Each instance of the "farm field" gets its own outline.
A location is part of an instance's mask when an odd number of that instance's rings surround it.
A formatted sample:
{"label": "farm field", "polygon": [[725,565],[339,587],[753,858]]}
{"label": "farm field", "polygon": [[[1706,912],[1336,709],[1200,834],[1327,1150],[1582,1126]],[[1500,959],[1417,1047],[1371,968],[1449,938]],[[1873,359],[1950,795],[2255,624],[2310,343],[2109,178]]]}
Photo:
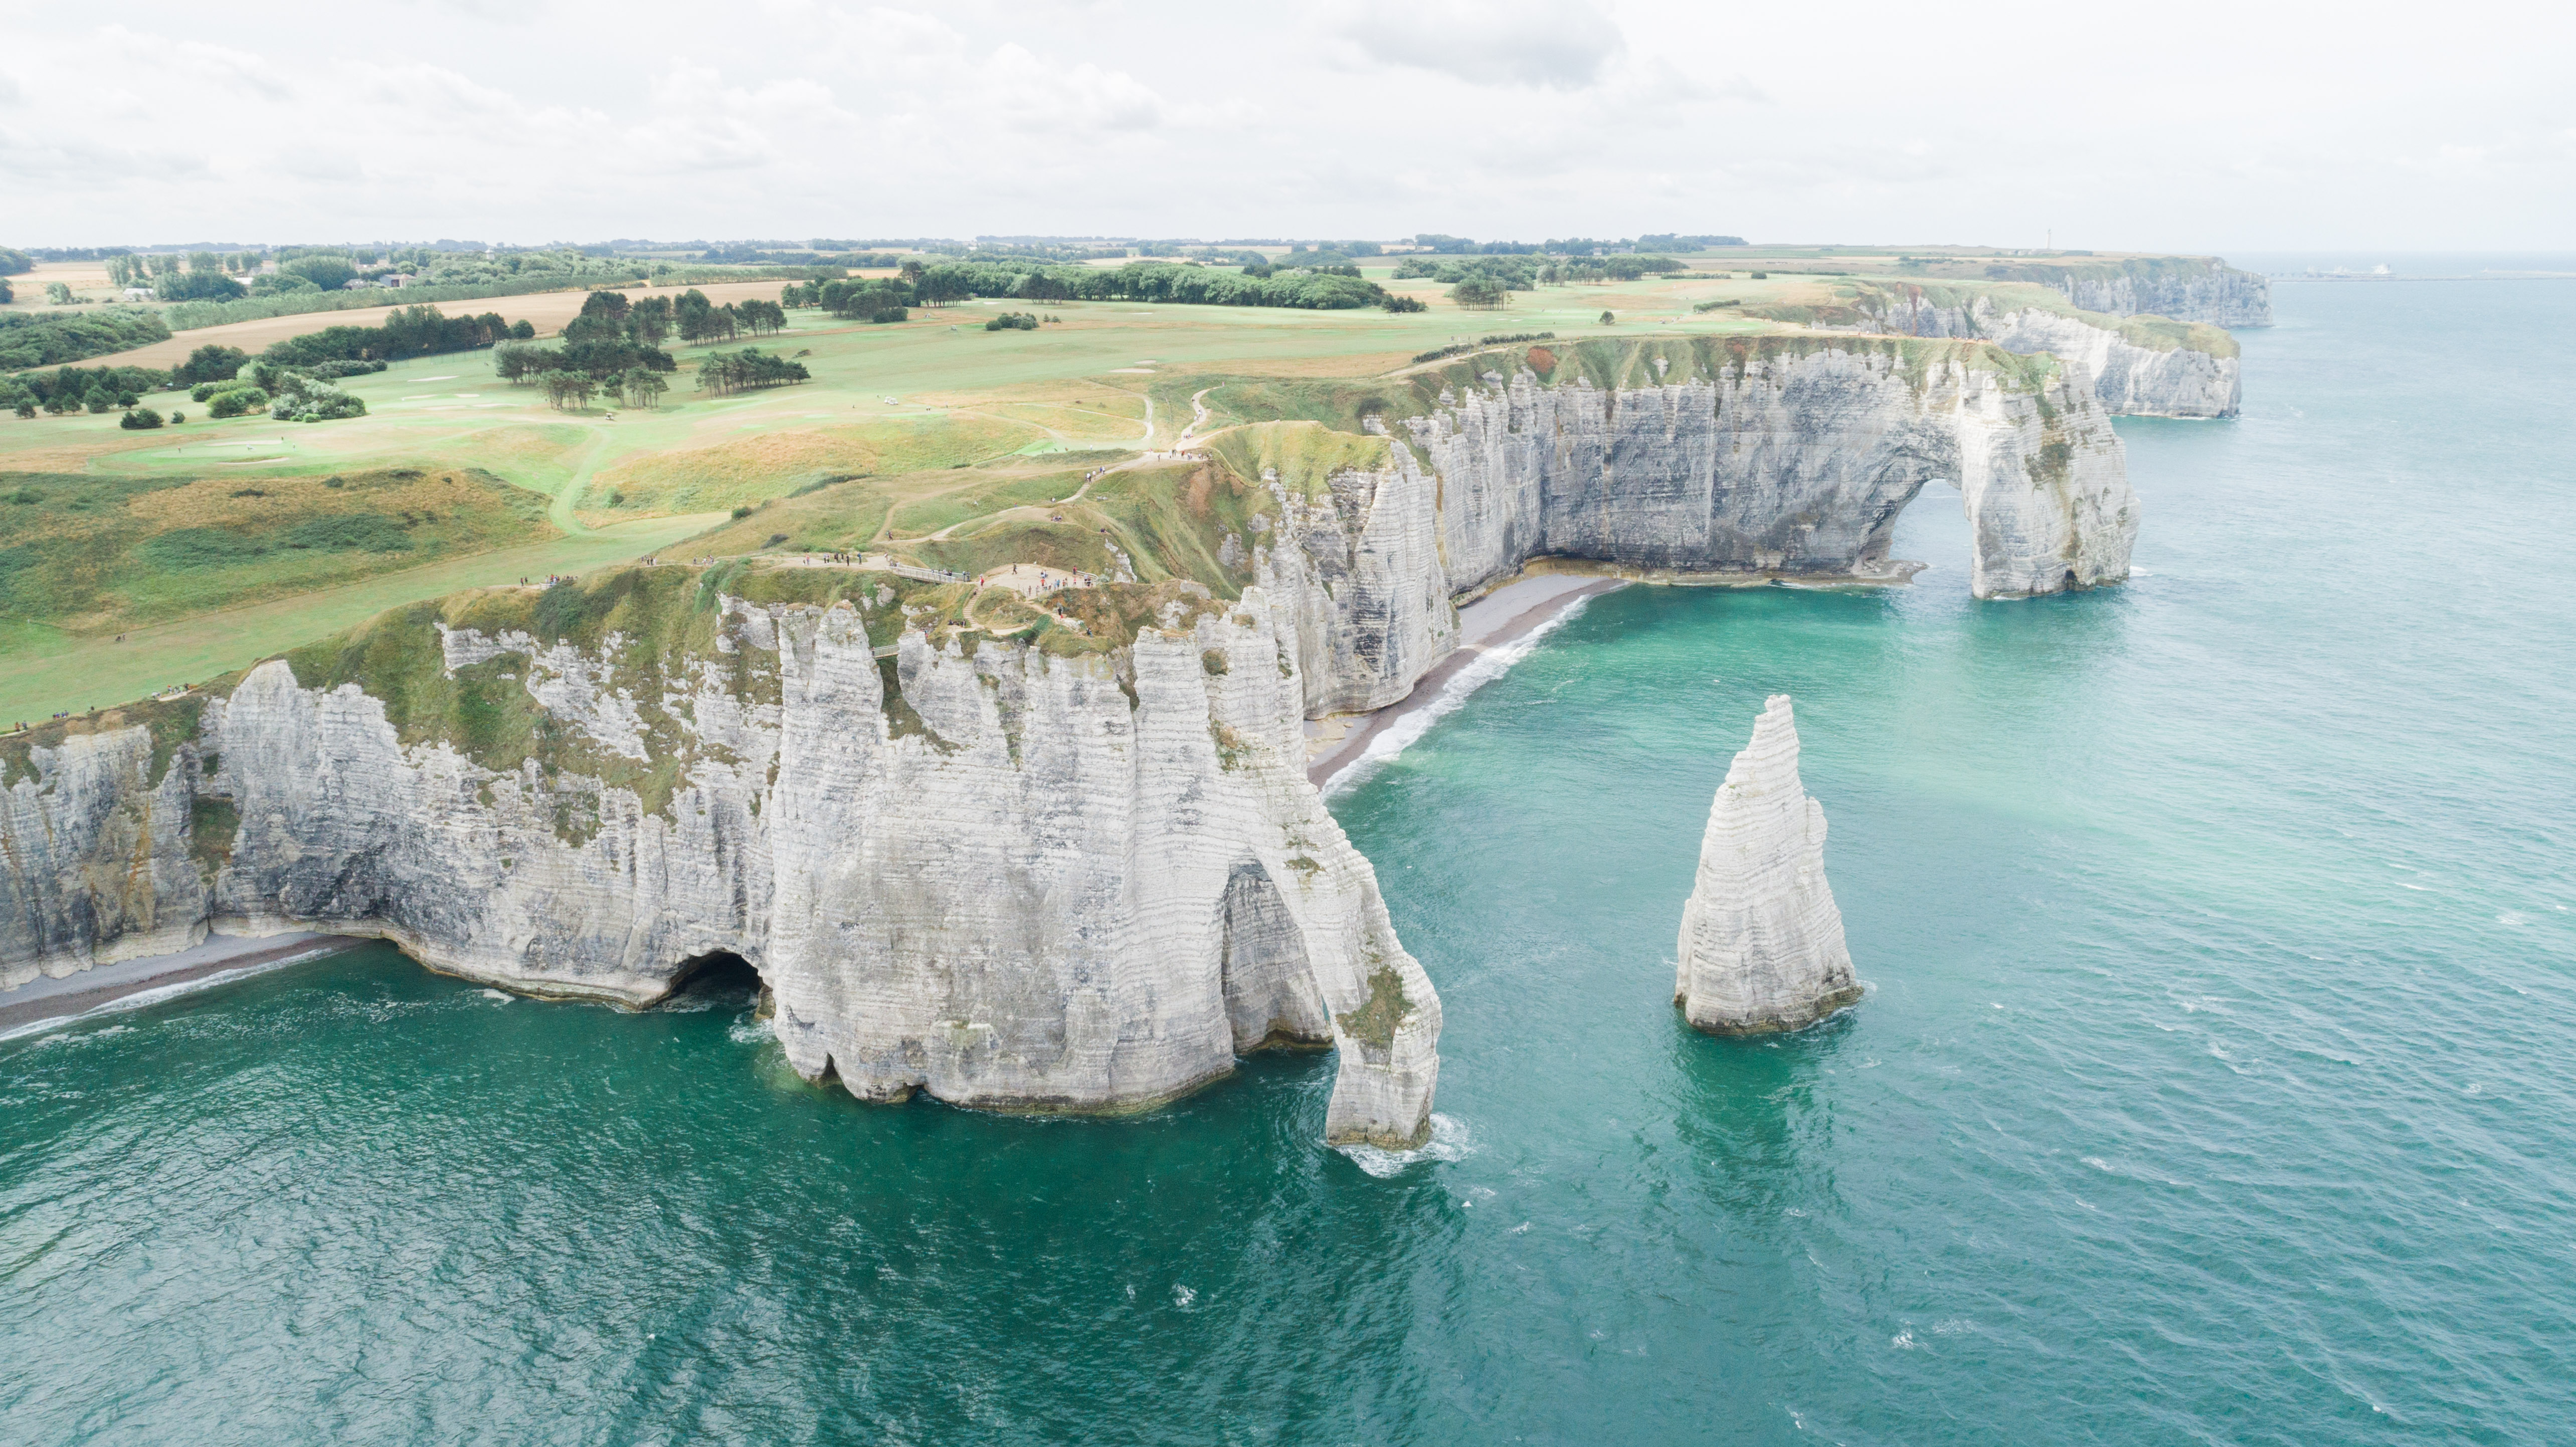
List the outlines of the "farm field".
{"label": "farm field", "polygon": [[[1266,416],[1317,415],[1296,400],[1309,385],[1402,372],[1417,355],[1488,335],[1553,332],[1558,338],[1721,335],[1785,329],[1735,308],[1695,313],[1709,299],[1782,307],[1828,301],[1844,278],[1781,273],[1755,282],[1732,256],[1667,279],[1538,288],[1495,310],[1459,310],[1436,281],[1394,282],[1391,264],[1366,267],[1370,278],[1429,304],[1417,314],[1120,303],[974,302],[879,326],[793,310],[787,332],[752,344],[807,366],[810,382],[721,396],[695,389],[695,363],[715,347],[672,347],[681,369],[657,408],[554,408],[539,389],[501,382],[488,351],[421,357],[340,384],[366,401],[368,416],[301,426],[255,416],[218,422],[173,393],[147,400],[191,420],[149,432],[121,430],[112,414],[0,420],[0,724],[115,703],[174,682],[202,680],[345,627],[381,609],[467,587],[576,571],[641,557],[870,550],[973,574],[1019,564],[1145,576],[1202,570],[1190,508],[1173,509],[1193,470],[1148,455],[1176,448],[1205,408],[1203,431]],[[314,318],[286,318],[180,334],[172,359],[226,332],[249,350]],[[581,292],[496,301],[547,331],[577,313]],[[984,330],[1000,310],[1037,310],[1048,319],[1035,330]],[[776,295],[775,282],[703,288],[712,298]],[[377,314],[346,311],[327,324],[362,324]]]}

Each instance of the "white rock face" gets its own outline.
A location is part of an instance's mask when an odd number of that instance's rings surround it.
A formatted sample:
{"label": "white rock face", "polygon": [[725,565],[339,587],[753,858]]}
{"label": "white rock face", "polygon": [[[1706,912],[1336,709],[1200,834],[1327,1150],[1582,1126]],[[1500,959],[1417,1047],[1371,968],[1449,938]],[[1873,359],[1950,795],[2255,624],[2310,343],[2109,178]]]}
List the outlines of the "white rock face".
{"label": "white rock face", "polygon": [[1676,1001],[1693,1027],[1716,1034],[1754,1034],[1795,1029],[1823,1018],[1860,999],[1840,915],[1824,873],[1825,818],[1820,804],[1805,794],[1798,770],[1799,745],[1789,695],[1773,695],[1758,717],[1750,744],[1736,755],[1711,807],[1693,891],[1684,909],[1679,938]]}
{"label": "white rock face", "polygon": [[[2148,346],[2131,340],[2116,330],[2036,306],[1998,307],[1991,297],[1979,295],[1961,305],[1940,306],[1907,296],[1887,297],[1867,329],[1889,335],[1981,338],[2018,354],[2049,354],[2082,371],[2103,408],[2114,414],[2190,418],[2230,418],[2238,414],[2241,392],[2241,358],[2185,346]],[[1859,330],[1819,323],[1818,330]]]}
{"label": "white rock face", "polygon": [[2116,315],[2151,314],[2184,321],[2199,321],[2230,328],[2272,325],[2267,278],[2230,267],[2215,259],[2159,259],[2141,265],[2133,264],[2108,275],[2087,275],[2071,271],[2057,274],[2052,282],[2079,308]]}
{"label": "white rock face", "polygon": [[1396,447],[1386,468],[1345,468],[1329,475],[1330,501],[1307,501],[1266,476],[1285,518],[1276,546],[1255,551],[1264,588],[1291,603],[1307,716],[1367,711],[1401,701],[1419,678],[1455,647],[1458,624],[1440,544],[1440,485],[1409,452]]}
{"label": "white rock face", "polygon": [[1449,583],[1461,591],[1506,576],[1536,554],[1558,554],[1681,572],[1867,577],[1884,573],[1897,515],[1929,480],[1958,483],[1976,536],[1970,588],[1980,598],[2026,597],[2125,580],[2138,510],[2125,476],[2124,450],[2103,409],[2079,379],[2060,375],[2037,389],[1954,357],[1913,363],[1883,346],[1750,353],[1714,373],[1651,386],[1601,390],[1582,380],[1546,387],[1529,371],[1444,400],[1435,412],[1407,423],[1441,486],[1440,535]]}
{"label": "white rock face", "polygon": [[33,750],[26,773],[12,772],[0,796],[0,927],[7,944],[0,952],[0,989],[15,989],[43,975],[62,977],[90,967],[190,948],[204,939],[209,883],[189,851],[194,747],[186,744],[157,758],[150,731],[140,727],[64,738],[58,747]]}
{"label": "white rock face", "polygon": [[[1285,611],[1257,588],[1237,604],[1146,632],[1118,654],[1064,659],[988,640],[971,655],[906,635],[891,696],[855,610],[726,600],[712,653],[671,659],[659,699],[638,698],[624,638],[590,653],[566,643],[446,632],[439,652],[489,685],[522,691],[555,751],[497,768],[446,740],[405,742],[384,701],[355,686],[307,688],[283,660],[254,668],[153,781],[149,731],[131,727],[33,751],[31,771],[0,791],[0,841],[18,861],[0,924],[0,959],[11,980],[194,943],[212,918],[235,932],[301,927],[386,937],[440,971],[536,994],[651,1004],[719,950],[748,959],[776,997],[776,1033],[799,1072],[884,1101],[921,1091],[963,1105],[1014,1111],[1118,1112],[1160,1103],[1229,1072],[1238,1051],[1280,1045],[1340,1050],[1327,1139],[1406,1148],[1427,1140],[1440,1016],[1437,994],[1393,933],[1373,874],[1307,783]],[[676,771],[662,800],[638,792],[659,765]],[[213,818],[239,821],[228,848],[198,830]]]}

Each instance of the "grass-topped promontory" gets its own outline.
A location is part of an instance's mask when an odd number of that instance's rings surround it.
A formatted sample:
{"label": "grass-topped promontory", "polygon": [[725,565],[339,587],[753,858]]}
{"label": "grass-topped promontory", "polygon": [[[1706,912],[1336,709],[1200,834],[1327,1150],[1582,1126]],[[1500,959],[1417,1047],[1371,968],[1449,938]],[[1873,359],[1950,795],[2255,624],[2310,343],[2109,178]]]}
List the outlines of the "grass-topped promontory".
{"label": "grass-topped promontory", "polygon": [[[2070,312],[2066,298],[1992,252],[1734,248],[1683,256],[1674,274],[1533,284],[1489,309],[1461,309],[1438,279],[1398,280],[1375,263],[1370,278],[1427,304],[1423,312],[1011,297],[923,307],[887,323],[795,305],[761,345],[807,379],[754,390],[698,384],[701,363],[741,343],[670,341],[668,390],[619,406],[503,379],[489,350],[407,357],[337,384],[366,403],[366,415],[307,426],[203,415],[140,433],[94,413],[0,419],[0,679],[0,721],[107,704],[174,681],[203,679],[347,627],[353,619],[474,586],[588,569],[653,553],[673,559],[867,553],[974,577],[1013,567],[1241,592],[1277,502],[1265,474],[1289,497],[1327,503],[1335,476],[1381,468],[1415,445],[1407,425],[1450,397],[1525,373],[1540,387],[1638,388],[1702,382],[1829,349],[1915,374],[1956,361],[2036,389],[2057,374],[2052,359],[2012,357],[1979,340],[1897,337],[1899,303],[1978,297]],[[2090,319],[2144,345],[2233,349],[2216,329],[2139,317]],[[2163,275],[2117,258],[2083,258],[2084,274]],[[986,330],[987,317],[1036,307],[1041,326]]]}

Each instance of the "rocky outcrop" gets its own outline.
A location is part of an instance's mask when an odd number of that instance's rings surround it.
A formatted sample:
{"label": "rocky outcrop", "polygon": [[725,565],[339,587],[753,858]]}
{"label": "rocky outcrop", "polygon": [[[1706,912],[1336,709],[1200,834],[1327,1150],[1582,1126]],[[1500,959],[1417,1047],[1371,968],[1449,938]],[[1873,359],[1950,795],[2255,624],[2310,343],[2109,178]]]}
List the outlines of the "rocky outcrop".
{"label": "rocky outcrop", "polygon": [[1434,411],[1407,424],[1442,486],[1440,525],[1449,583],[1462,591],[1507,575],[1532,555],[1558,554],[1671,572],[1828,577],[1904,576],[1886,558],[1898,514],[1931,479],[1958,483],[1977,539],[1970,587],[1979,598],[2026,597],[2124,580],[2138,519],[2118,437],[2082,379],[1979,347],[1857,343],[1655,354],[1657,384],[1605,389],[1583,375],[1552,386],[1527,367],[1442,396]]}
{"label": "rocky outcrop", "polygon": [[195,800],[194,710],[154,728],[138,727],[66,735],[55,747],[8,759],[0,774],[0,926],[9,933],[0,951],[0,990],[17,988],[45,973],[173,952],[201,943],[210,892],[190,849]]}
{"label": "rocky outcrop", "polygon": [[2127,262],[2040,268],[2033,277],[2057,288],[2079,309],[2121,316],[2143,314],[2233,328],[2269,326],[2272,321],[2267,278],[2230,267],[2215,258],[2136,258]]}
{"label": "rocky outcrop", "polygon": [[1283,516],[1279,546],[1256,550],[1261,583],[1275,596],[1291,600],[1308,716],[1369,711],[1404,699],[1416,681],[1454,647],[1458,624],[1440,544],[1440,486],[1408,451],[1388,447],[1382,466],[1342,466],[1325,473],[1320,498],[1309,498],[1283,481],[1275,469],[1265,470],[1261,481],[1272,490]]}
{"label": "rocky outcrop", "polygon": [[881,1101],[921,1092],[963,1105],[1014,1111],[1129,1111],[1172,1098],[1227,1073],[1239,1051],[1284,1045],[1340,1051],[1327,1138],[1404,1148],[1424,1141],[1437,1070],[1438,998],[1391,928],[1374,877],[1304,778],[1292,612],[1257,588],[1230,605],[1171,584],[1156,616],[1120,648],[1071,654],[914,628],[882,664],[871,655],[867,600],[752,603],[668,568],[612,575],[589,589],[629,588],[605,632],[493,626],[471,606],[387,615],[341,655],[358,674],[316,658],[260,664],[153,763],[155,728],[135,725],[38,742],[13,761],[0,833],[12,869],[0,886],[0,959],[15,980],[187,944],[215,922],[236,933],[295,927],[386,937],[439,970],[534,994],[651,1004],[717,951],[748,959],[776,997],[776,1034],[799,1072]]}
{"label": "rocky outcrop", "polygon": [[2191,418],[2225,418],[2237,415],[2241,393],[2240,358],[2234,340],[2215,328],[2128,322],[2108,316],[2080,317],[2049,307],[2015,303],[2009,287],[2004,297],[1958,289],[1900,285],[1893,288],[1859,287],[1849,322],[1823,316],[1809,323],[1819,329],[1911,336],[1981,338],[2018,354],[2049,354],[2083,373],[2101,406],[2113,414]]}
{"label": "rocky outcrop", "polygon": [[1985,342],[1777,339],[1754,343],[1596,343],[1567,358],[1541,348],[1495,354],[1436,373],[1413,415],[1370,413],[1362,427],[1402,435],[1410,447],[1308,422],[1254,424],[1215,441],[1232,466],[1271,491],[1280,523],[1250,545],[1256,582],[1284,608],[1307,717],[1366,711],[1397,702],[1456,645],[1453,602],[1548,554],[1688,577],[1902,580],[1912,570],[1887,556],[1898,514],[1931,479],[1959,485],[1977,542],[1969,584],[1979,598],[2021,598],[2122,581],[2138,522],[2121,446],[2089,371],[2020,359]]}
{"label": "rocky outcrop", "polygon": [[1692,894],[1684,907],[1679,937],[1675,1001],[1693,1027],[1724,1036],[1792,1030],[1820,1020],[1860,999],[1840,915],[1824,873],[1825,818],[1820,804],[1806,794],[1798,771],[1799,745],[1790,697],[1774,694],[1758,717],[1750,744],[1735,757],[1711,805]]}

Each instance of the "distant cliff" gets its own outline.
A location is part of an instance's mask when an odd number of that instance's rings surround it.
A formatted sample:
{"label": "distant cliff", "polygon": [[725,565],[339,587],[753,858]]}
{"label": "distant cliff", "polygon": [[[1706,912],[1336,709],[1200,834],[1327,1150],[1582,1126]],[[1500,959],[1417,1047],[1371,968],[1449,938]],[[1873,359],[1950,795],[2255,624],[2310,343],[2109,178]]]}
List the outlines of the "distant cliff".
{"label": "distant cliff", "polygon": [[1990,278],[2029,281],[2055,288],[2079,309],[2121,316],[2144,314],[2227,327],[2256,327],[2272,325],[2267,278],[2234,268],[2213,257],[2138,257],[2107,261],[2078,260],[1995,264],[1986,268]]}
{"label": "distant cliff", "polygon": [[2087,375],[1979,342],[1767,337],[1733,342],[1705,339],[1499,349],[1340,398],[1338,418],[1237,427],[1217,440],[1218,456],[1279,494],[1285,526],[1260,578],[1295,613],[1309,716],[1364,710],[1399,700],[1455,643],[1454,597],[1475,593],[1541,556],[1589,559],[1661,576],[1901,580],[1907,573],[1888,556],[1898,514],[1934,479],[1959,485],[1975,538],[1970,585],[1977,597],[2017,599],[2124,580],[2139,518],[2120,443]]}
{"label": "distant cliff", "polygon": [[1984,339],[2015,353],[2052,355],[2084,373],[2101,404],[2113,414],[2196,418],[2235,417],[2241,393],[2240,350],[2234,338],[2220,327],[2147,316],[2124,317],[2078,311],[2053,290],[2029,285],[1978,287],[1936,283],[1854,281],[1838,283],[1830,305],[1748,307],[1748,314],[1801,323],[1820,330]]}

